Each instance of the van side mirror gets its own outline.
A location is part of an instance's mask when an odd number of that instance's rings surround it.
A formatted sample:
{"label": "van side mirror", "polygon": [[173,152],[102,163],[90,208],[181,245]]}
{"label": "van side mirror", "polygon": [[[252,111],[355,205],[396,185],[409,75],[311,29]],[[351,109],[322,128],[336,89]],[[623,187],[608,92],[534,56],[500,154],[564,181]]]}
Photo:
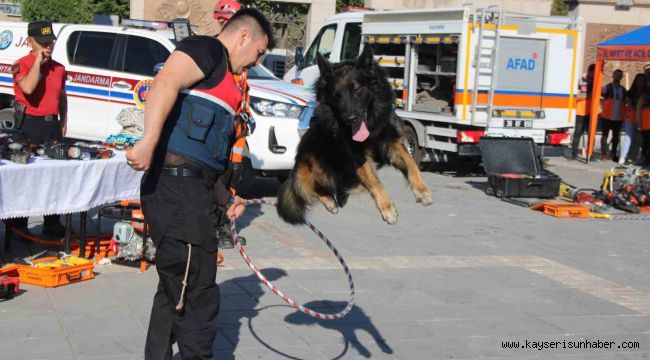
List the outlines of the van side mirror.
{"label": "van side mirror", "polygon": [[304,50],[303,47],[297,47],[295,51],[295,55],[294,62],[297,68],[300,69],[304,68],[305,64]]}
{"label": "van side mirror", "polygon": [[154,70],[154,76],[156,76],[162,69],[164,65],[164,63],[157,63],[154,67],[153,72]]}

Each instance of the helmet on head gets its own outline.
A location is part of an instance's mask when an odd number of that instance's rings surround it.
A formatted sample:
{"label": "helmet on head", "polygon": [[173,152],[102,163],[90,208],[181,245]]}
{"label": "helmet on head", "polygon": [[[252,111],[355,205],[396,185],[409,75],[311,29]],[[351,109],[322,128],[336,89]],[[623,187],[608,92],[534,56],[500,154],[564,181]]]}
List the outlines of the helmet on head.
{"label": "helmet on head", "polygon": [[229,20],[235,13],[241,9],[242,5],[238,1],[234,0],[219,0],[215,6],[213,15],[214,19],[220,20],[220,22]]}

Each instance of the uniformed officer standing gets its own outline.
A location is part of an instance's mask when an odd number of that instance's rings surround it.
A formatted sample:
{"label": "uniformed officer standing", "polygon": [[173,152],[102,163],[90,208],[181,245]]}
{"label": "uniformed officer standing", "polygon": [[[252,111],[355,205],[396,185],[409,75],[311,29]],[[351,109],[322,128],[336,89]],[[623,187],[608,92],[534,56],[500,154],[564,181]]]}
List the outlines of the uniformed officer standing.
{"label": "uniformed officer standing", "polygon": [[[239,194],[240,187],[244,181],[244,176],[252,176],[252,174],[244,174],[244,153],[247,147],[246,137],[252,132],[254,126],[249,126],[249,122],[245,121],[239,121],[235,133],[236,138],[231,153],[229,167],[223,179],[224,183],[229,186],[231,194],[234,196]],[[222,30],[234,14],[242,8],[242,4],[235,0],[221,0],[215,5],[213,18],[218,22]],[[245,100],[237,110],[237,116],[245,116],[248,120],[252,116],[248,105],[250,101],[249,87],[247,82],[248,78],[248,71],[245,71],[240,74],[234,74],[234,78],[241,88],[245,90],[244,97]],[[218,244],[219,249],[227,249],[234,248],[233,238],[228,219],[222,218],[217,230]],[[242,236],[238,236],[241,246],[246,245],[246,239]]]}
{"label": "uniformed officer standing", "polygon": [[154,297],[145,350],[145,359],[172,359],[172,343],[176,341],[183,359],[211,359],[213,343],[216,335],[220,296],[216,278],[216,257],[217,241],[215,233],[220,211],[226,211],[228,218],[236,218],[244,212],[243,200],[237,196],[233,198],[219,178],[225,171],[235,136],[237,110],[244,99],[245,90],[235,80],[234,76],[257,64],[266,51],[273,47],[274,42],[270,23],[258,10],[244,9],[235,14],[217,37],[193,36],[182,40],[156,77],[148,94],[145,112],[145,129],[142,140],[126,153],[129,164],[136,170],[147,170],[141,186],[141,201],[144,214],[151,228],[151,236],[156,246],[156,266],[159,277],[158,289]]}
{"label": "uniformed officer standing", "polygon": [[[28,23],[28,36],[27,43],[31,48],[31,52],[17,61],[13,66],[13,83],[15,98],[15,107],[18,112],[23,112],[21,132],[28,140],[30,144],[42,144],[52,141],[61,141],[66,132],[67,106],[67,99],[65,90],[66,72],[64,66],[51,58],[52,52],[56,38],[51,23],[46,21],[37,21]],[[65,236],[65,228],[60,222],[59,215],[50,215],[44,217],[43,234],[60,237]],[[14,219],[14,226],[27,230],[27,218]]]}

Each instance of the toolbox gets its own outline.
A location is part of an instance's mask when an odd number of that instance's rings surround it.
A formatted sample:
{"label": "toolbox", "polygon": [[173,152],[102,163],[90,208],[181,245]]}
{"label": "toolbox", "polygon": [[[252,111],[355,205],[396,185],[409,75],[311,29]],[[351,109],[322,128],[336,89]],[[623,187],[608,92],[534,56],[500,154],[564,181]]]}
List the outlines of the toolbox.
{"label": "toolbox", "polygon": [[527,138],[482,137],[479,144],[481,149],[483,166],[488,176],[488,181],[486,193],[498,197],[555,198],[559,193],[560,177],[553,173],[542,168],[541,161],[537,155],[533,139]]}
{"label": "toolbox", "polygon": [[22,283],[47,287],[55,287],[91,279],[94,277],[93,268],[93,263],[86,259],[75,257],[70,257],[64,260],[57,257],[44,257],[32,261],[33,266],[19,264],[18,267],[19,278]]}

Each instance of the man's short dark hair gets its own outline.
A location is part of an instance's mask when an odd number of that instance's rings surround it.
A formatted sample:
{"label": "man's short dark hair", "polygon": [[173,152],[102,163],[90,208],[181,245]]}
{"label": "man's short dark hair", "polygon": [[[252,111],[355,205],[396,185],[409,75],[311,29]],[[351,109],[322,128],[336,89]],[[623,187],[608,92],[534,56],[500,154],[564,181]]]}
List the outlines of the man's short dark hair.
{"label": "man's short dark hair", "polygon": [[231,29],[235,30],[238,27],[253,22],[257,24],[258,28],[253,30],[254,34],[256,31],[260,35],[266,35],[268,42],[267,49],[272,50],[275,45],[275,40],[270,23],[266,17],[258,10],[253,8],[244,8],[235,13],[228,22],[227,22],[222,31],[228,31]]}
{"label": "man's short dark hair", "polygon": [[593,63],[589,65],[588,68],[588,72],[592,72],[595,71],[595,63],[594,65]]}

